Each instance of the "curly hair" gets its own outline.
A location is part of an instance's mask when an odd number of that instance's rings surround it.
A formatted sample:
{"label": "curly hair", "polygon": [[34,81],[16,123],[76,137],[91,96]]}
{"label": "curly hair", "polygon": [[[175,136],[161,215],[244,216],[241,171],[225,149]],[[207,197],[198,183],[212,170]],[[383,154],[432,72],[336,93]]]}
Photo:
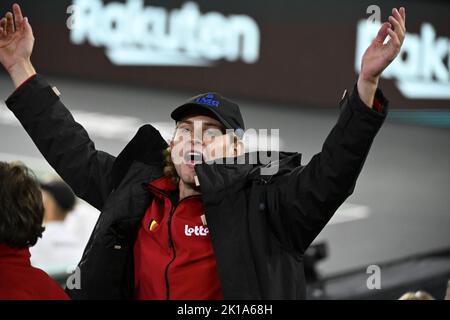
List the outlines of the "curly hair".
{"label": "curly hair", "polygon": [[163,170],[164,176],[165,176],[171,179],[174,185],[178,185],[180,179],[177,172],[174,164],[171,157],[171,148],[169,147],[163,151],[164,160],[165,164]]}
{"label": "curly hair", "polygon": [[0,162],[0,243],[4,244],[10,247],[21,249],[33,246],[42,235],[44,229],[43,225],[44,209],[42,199],[42,195],[36,178],[32,172],[27,167],[20,163],[12,163]]}

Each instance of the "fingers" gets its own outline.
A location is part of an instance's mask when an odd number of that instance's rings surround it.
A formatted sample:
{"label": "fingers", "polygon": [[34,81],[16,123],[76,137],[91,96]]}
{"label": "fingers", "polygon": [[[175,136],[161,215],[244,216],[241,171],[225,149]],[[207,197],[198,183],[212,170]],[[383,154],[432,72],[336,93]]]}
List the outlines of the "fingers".
{"label": "fingers", "polygon": [[404,7],[401,7],[400,10],[400,15],[401,15],[403,19],[404,25],[406,25],[406,11]]}
{"label": "fingers", "polygon": [[389,22],[394,26],[394,30],[397,34],[401,40],[402,39],[404,38],[404,32],[400,24],[394,17],[390,16],[389,18]]}
{"label": "fingers", "polygon": [[376,35],[375,41],[381,44],[383,44],[385,40],[388,35],[388,29],[390,29],[392,27],[390,23],[386,22],[381,26],[381,27],[378,32],[377,37]]}
{"label": "fingers", "polygon": [[23,17],[20,6],[16,3],[13,6],[13,14],[14,12],[16,30],[22,30],[23,28]]}
{"label": "fingers", "polygon": [[398,21],[400,26],[404,33],[405,31],[406,33],[406,29],[403,17],[401,15],[397,9],[395,7],[392,11],[392,16]]}
{"label": "fingers", "polygon": [[9,35],[10,32],[11,34],[14,33],[14,23],[13,14],[10,12],[9,11],[6,15],[6,31]]}
{"label": "fingers", "polygon": [[12,34],[16,31],[20,31],[24,30],[32,34],[32,29],[28,22],[27,18],[24,18],[20,7],[16,2],[12,8],[14,13],[8,12],[5,17],[0,20],[0,36],[4,37]]}
{"label": "fingers", "polygon": [[25,17],[23,21],[23,30],[24,30],[26,34],[30,35],[34,38],[33,33],[30,23],[29,25],[28,17]]}
{"label": "fingers", "polygon": [[6,18],[2,18],[0,21],[0,32],[1,36],[6,36]]}
{"label": "fingers", "polygon": [[401,42],[396,32],[389,28],[388,31],[388,33],[391,38],[390,42],[392,41],[397,48],[400,49],[402,43]]}
{"label": "fingers", "polygon": [[[403,18],[400,12],[395,8],[392,11],[393,16],[389,16],[389,22],[393,25],[394,29],[395,30],[390,29],[396,34],[396,37],[400,43],[400,47],[404,41],[406,30]],[[389,35],[391,35],[391,32],[389,32]]]}

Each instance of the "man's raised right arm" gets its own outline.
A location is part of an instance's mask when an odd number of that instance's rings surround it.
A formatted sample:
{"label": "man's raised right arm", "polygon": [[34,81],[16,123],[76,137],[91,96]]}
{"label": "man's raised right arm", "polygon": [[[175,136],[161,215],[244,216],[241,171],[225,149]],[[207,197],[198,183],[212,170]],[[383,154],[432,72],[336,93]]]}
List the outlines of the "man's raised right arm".
{"label": "man's raised right arm", "polygon": [[23,18],[19,5],[15,4],[13,8],[15,22],[12,13],[7,13],[5,17],[0,20],[0,61],[8,72],[14,84],[16,89],[6,102],[7,106],[14,113],[47,161],[72,188],[77,195],[95,207],[101,209],[112,188],[111,177],[111,172],[115,158],[107,153],[96,150],[94,144],[83,127],[75,121],[68,109],[61,102],[58,91],[53,88],[35,71],[30,59],[34,42],[33,32],[27,18]]}

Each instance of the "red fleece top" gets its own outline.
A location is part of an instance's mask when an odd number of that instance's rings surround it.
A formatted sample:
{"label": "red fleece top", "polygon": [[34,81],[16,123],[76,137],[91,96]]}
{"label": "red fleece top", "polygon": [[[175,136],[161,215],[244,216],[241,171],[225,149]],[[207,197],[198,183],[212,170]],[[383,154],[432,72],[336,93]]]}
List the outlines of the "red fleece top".
{"label": "red fleece top", "polygon": [[200,196],[193,196],[183,199],[177,204],[173,204],[169,196],[170,192],[178,192],[177,187],[172,184],[170,179],[163,177],[151,183],[148,187],[155,196],[143,219],[134,248],[135,274],[135,299],[214,300],[223,299],[216,263],[211,240],[207,226],[203,224],[201,217],[204,213],[202,201]]}
{"label": "red fleece top", "polygon": [[0,300],[68,300],[69,298],[60,286],[54,281],[42,270],[32,267],[30,263],[30,253],[28,249],[14,249],[0,243]]}

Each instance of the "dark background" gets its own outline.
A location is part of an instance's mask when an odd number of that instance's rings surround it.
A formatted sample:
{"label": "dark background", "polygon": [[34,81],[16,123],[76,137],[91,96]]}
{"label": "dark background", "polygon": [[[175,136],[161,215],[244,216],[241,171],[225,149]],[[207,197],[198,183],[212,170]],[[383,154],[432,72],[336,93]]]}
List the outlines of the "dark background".
{"label": "dark background", "polygon": [[[26,0],[21,3],[33,26],[37,40],[33,60],[41,72],[48,74],[119,83],[172,90],[217,91],[227,95],[265,101],[287,103],[315,107],[335,107],[344,89],[350,87],[356,82],[355,59],[356,26],[358,21],[367,17],[366,8],[372,4],[380,5],[382,22],[386,20],[393,6],[407,5],[407,33],[419,34],[423,21],[433,24],[437,36],[450,38],[450,7],[448,1],[384,1],[376,3],[372,1],[340,1],[258,0],[196,1],[202,14],[212,11],[217,11],[227,16],[231,14],[243,14],[251,16],[258,24],[261,36],[259,60],[255,64],[221,61],[211,67],[190,67],[122,66],[113,65],[107,58],[103,47],[94,47],[89,44],[75,45],[70,42],[70,32],[66,26],[66,21],[70,15],[65,11],[72,2],[67,0],[47,1]],[[397,88],[393,79],[382,80],[381,86],[396,108],[446,108],[450,106],[450,100],[426,100],[406,99]],[[145,6],[159,6],[169,9],[179,8],[185,1],[156,1],[145,1]],[[13,1],[2,1],[3,12]]]}

